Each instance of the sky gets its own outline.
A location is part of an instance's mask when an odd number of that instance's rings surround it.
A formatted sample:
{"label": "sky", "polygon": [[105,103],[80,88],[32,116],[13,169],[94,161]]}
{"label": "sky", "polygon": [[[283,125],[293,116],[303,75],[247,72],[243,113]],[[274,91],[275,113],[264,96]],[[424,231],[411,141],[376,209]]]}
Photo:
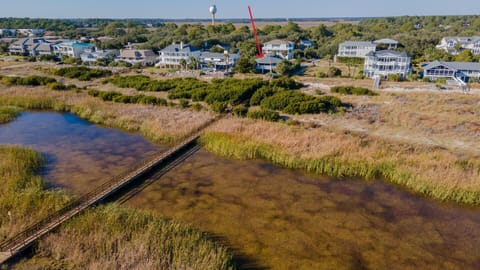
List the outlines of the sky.
{"label": "sky", "polygon": [[204,19],[209,18],[209,6],[215,3],[218,9],[217,18],[248,18],[247,6],[251,5],[255,18],[313,18],[338,17],[373,17],[413,15],[463,15],[480,14],[480,1],[476,0],[423,0],[296,0],[253,0],[247,1],[237,0],[107,0],[14,0],[0,6],[0,17],[62,18],[127,18]]}

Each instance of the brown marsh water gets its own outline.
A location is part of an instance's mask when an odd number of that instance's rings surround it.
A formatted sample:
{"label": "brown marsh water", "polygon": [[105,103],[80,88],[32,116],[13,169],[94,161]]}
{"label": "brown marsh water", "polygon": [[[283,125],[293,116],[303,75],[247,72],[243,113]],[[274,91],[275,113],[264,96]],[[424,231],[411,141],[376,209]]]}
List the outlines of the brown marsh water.
{"label": "brown marsh water", "polygon": [[[448,205],[412,195],[398,188],[379,181],[368,182],[351,179],[339,180],[305,174],[301,172],[282,169],[261,161],[242,161],[223,159],[200,150],[176,168],[152,183],[125,203],[129,206],[148,210],[189,223],[220,238],[244,255],[252,259],[251,264],[243,267],[282,269],[480,269],[480,210]],[[140,137],[94,126],[73,116],[48,113],[26,113],[14,122],[0,127],[0,143],[15,143],[27,145],[56,157],[51,160],[46,175],[48,179],[75,192],[81,192],[95,183],[95,179],[128,165],[138,157],[157,149]],[[74,159],[78,166],[58,165],[65,159],[72,163],[69,153],[76,153]],[[91,147],[93,136],[99,140],[99,146]],[[101,129],[101,136],[93,135],[96,129]],[[61,152],[58,148],[55,144],[62,140]],[[23,122],[22,128],[13,128]],[[88,169],[95,164],[96,169]]]}

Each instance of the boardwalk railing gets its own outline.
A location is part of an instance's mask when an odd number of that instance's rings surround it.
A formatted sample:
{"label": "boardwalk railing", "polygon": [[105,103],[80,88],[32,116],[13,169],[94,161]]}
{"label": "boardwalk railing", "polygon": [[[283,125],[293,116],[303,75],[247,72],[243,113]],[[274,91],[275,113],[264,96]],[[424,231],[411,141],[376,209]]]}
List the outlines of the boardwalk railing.
{"label": "boardwalk railing", "polygon": [[[147,159],[136,164],[126,171],[109,179],[99,186],[75,200],[71,202],[66,206],[36,223],[29,226],[21,232],[10,238],[0,243],[0,251],[9,253],[4,261],[16,255],[30,245],[35,241],[67,220],[76,215],[90,206],[96,204],[123,187],[170,158],[185,148],[199,138],[204,129],[220,118],[216,118],[202,125],[192,132],[194,133],[167,151],[155,155]],[[0,260],[0,264],[4,262]]]}

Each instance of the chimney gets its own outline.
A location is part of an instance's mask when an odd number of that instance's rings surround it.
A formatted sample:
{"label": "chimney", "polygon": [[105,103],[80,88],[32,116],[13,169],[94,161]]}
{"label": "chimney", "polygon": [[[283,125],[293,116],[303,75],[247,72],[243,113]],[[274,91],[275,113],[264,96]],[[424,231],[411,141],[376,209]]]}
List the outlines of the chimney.
{"label": "chimney", "polygon": [[183,50],[184,45],[182,40],[181,42],[180,45],[180,50]]}

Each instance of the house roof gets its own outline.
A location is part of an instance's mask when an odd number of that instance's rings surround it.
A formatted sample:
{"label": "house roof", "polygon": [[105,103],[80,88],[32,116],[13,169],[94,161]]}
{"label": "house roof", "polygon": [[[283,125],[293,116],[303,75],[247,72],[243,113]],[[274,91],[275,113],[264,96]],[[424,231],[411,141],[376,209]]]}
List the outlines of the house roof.
{"label": "house roof", "polygon": [[41,51],[51,51],[52,49],[51,44],[49,43],[39,43],[35,48],[36,50]]}
{"label": "house roof", "polygon": [[387,38],[383,38],[385,39],[380,39],[373,42],[373,43],[378,44],[383,44],[394,45],[399,44],[399,42],[395,40]]}
{"label": "house roof", "polygon": [[[223,59],[225,54],[223,53],[217,53],[205,52],[201,52],[200,57],[201,58],[219,59]],[[228,54],[230,58],[237,58],[240,56],[237,54]]]}
{"label": "house roof", "polygon": [[271,45],[276,44],[290,44],[295,42],[285,40],[275,39],[277,40],[272,40],[265,43],[264,44],[266,45],[273,44]]}
{"label": "house roof", "polygon": [[63,42],[57,45],[62,46],[79,47],[94,47],[94,44],[81,42],[75,41],[72,41],[68,42]]}
{"label": "house roof", "polygon": [[256,63],[259,64],[268,65],[270,64],[275,65],[281,62],[284,59],[274,56],[267,55],[260,59],[256,59]]}
{"label": "house roof", "polygon": [[123,58],[141,58],[152,57],[156,57],[156,54],[151,50],[136,50],[124,49],[126,50],[121,50],[120,55]]}
{"label": "house roof", "polygon": [[448,62],[434,61],[423,67],[425,70],[434,68],[442,65],[454,70],[476,70],[480,71],[480,63],[476,62]]}
{"label": "house roof", "polygon": [[469,36],[471,37],[465,36],[447,36],[442,39],[446,41],[451,41],[458,42],[464,44],[473,43],[480,40],[480,36]]}
{"label": "house roof", "polygon": [[366,56],[387,57],[409,57],[409,56],[406,52],[402,51],[402,52],[390,50],[380,50],[382,51],[378,51],[374,52],[374,51],[368,53]]}
{"label": "house roof", "polygon": [[199,49],[195,47],[188,44],[172,44],[168,46],[160,51],[160,53],[167,52],[167,53],[176,52],[182,52],[187,53],[199,51]]}
{"label": "house roof", "polygon": [[342,43],[339,45],[348,46],[370,46],[374,47],[376,46],[373,42],[367,41],[346,41]]}

